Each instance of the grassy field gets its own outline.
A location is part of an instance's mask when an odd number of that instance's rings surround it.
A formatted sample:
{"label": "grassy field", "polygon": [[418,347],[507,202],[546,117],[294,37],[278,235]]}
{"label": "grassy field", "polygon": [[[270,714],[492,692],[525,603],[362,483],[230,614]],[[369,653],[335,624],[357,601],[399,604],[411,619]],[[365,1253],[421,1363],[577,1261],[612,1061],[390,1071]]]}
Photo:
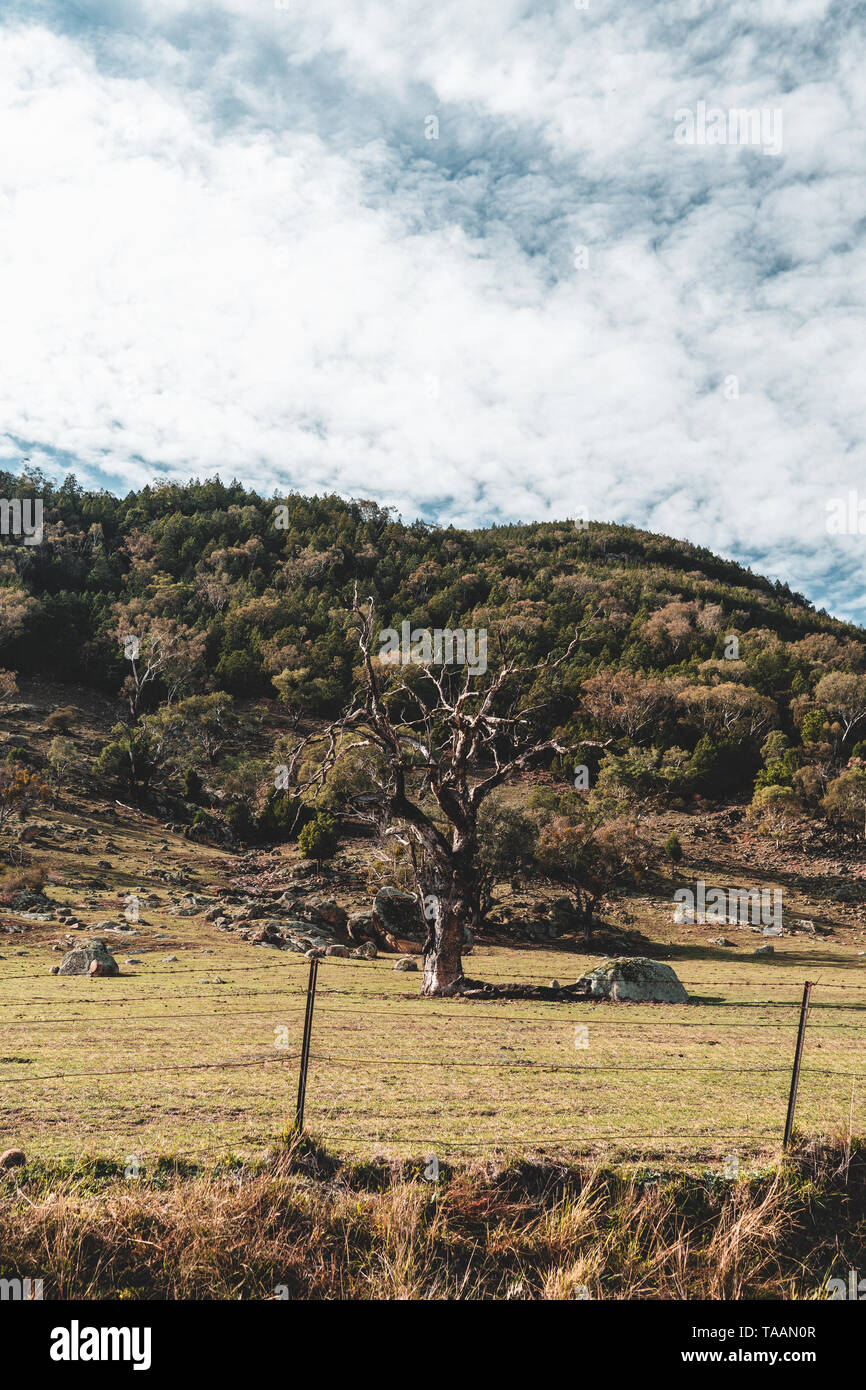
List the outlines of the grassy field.
{"label": "grassy field", "polygon": [[[783,941],[768,964],[738,952],[670,946],[668,954],[694,1001],[682,1006],[422,1000],[417,975],[396,973],[389,957],[363,962],[328,958],[320,963],[307,1102],[307,1127],[317,1137],[354,1155],[603,1152],[619,1157],[679,1155],[684,1163],[717,1162],[730,1152],[758,1163],[777,1150],[783,1127],[803,979],[816,979],[801,1082],[797,1124],[806,1132],[838,1134],[863,1127],[865,1085],[862,966],[853,953]],[[123,946],[142,963],[122,966],[121,978],[100,981],[49,976],[45,949],[7,952],[0,966],[0,1137],[33,1155],[54,1159],[137,1154],[144,1163],[169,1153],[203,1163],[227,1155],[254,1159],[284,1130],[294,1108],[308,964],[302,956],[246,947],[195,921],[165,927],[159,947]],[[557,950],[480,947],[471,959],[472,975],[488,980],[572,980],[598,958]]]}

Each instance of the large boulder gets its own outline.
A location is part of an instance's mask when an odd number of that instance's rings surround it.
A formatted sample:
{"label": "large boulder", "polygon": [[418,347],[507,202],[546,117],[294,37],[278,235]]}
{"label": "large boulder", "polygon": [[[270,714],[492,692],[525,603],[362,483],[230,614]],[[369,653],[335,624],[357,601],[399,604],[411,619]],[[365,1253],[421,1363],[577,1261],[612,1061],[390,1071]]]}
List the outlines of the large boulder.
{"label": "large boulder", "polygon": [[413,940],[423,940],[426,935],[425,926],[417,898],[394,887],[386,886],[378,891],[374,900],[372,917],[375,927],[387,937],[406,938]]}
{"label": "large boulder", "polygon": [[268,904],[260,902],[245,903],[239,907],[230,908],[226,910],[226,915],[236,922],[246,922],[258,920],[268,916]]}
{"label": "large boulder", "polygon": [[671,966],[643,957],[626,957],[607,960],[577,981],[575,989],[591,998],[639,1002],[686,1003],[690,998]]}
{"label": "large boulder", "polygon": [[570,898],[560,897],[553,902],[550,913],[550,935],[556,937],[576,931],[580,924],[579,917],[574,903]]}
{"label": "large boulder", "polygon": [[344,931],[348,920],[348,913],[331,898],[315,895],[308,898],[304,906],[306,914],[311,921],[323,923],[334,931]]}
{"label": "large boulder", "polygon": [[368,912],[354,912],[349,915],[347,926],[347,933],[351,940],[358,942],[373,941],[376,935],[372,914]]}
{"label": "large boulder", "polygon": [[284,944],[284,939],[278,922],[274,921],[265,923],[264,927],[248,936],[253,945],[268,945],[280,947]]}
{"label": "large boulder", "polygon": [[[119,975],[119,968],[113,956],[108,950],[105,943],[100,940],[94,940],[81,947],[77,947],[65,954],[58,970],[59,975],[70,975],[111,977]],[[98,967],[94,970],[94,965]]]}

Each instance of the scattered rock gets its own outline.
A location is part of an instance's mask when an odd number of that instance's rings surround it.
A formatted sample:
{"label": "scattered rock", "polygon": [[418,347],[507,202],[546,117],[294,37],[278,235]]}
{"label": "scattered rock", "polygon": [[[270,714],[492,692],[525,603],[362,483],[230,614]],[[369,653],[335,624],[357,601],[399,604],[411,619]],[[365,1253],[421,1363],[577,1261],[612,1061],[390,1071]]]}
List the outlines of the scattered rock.
{"label": "scattered rock", "polygon": [[322,921],[333,930],[340,931],[345,930],[348,920],[348,913],[331,898],[320,898],[315,896],[308,899],[305,905],[307,913],[316,920]]}
{"label": "scattered rock", "polygon": [[356,912],[349,915],[346,930],[351,940],[359,943],[373,939],[375,935],[375,928],[372,913],[368,912]]}
{"label": "scattered rock", "polygon": [[401,958],[394,963],[393,969],[398,971],[409,972],[417,972],[418,966],[416,962],[410,958]]}
{"label": "scattered rock", "polygon": [[[92,975],[102,977],[116,977],[119,973],[119,967],[103,941],[94,940],[81,947],[76,947],[65,955],[57,971],[59,975],[67,976],[76,975]],[[100,966],[98,970],[94,971],[93,965]]]}
{"label": "scattered rock", "polygon": [[348,947],[338,944],[332,944],[327,947],[325,951],[325,955],[331,957],[344,958],[348,958],[350,953]]}
{"label": "scattered rock", "polygon": [[250,938],[252,944],[257,945],[267,945],[279,947],[283,946],[283,937],[276,923],[267,923],[263,929],[253,934]]}
{"label": "scattered rock", "polygon": [[0,1155],[0,1169],[10,1169],[16,1167],[22,1167],[26,1165],[26,1157],[24,1151],[19,1148],[10,1148]]}
{"label": "scattered rock", "polygon": [[689,996],[671,966],[643,957],[620,957],[603,962],[588,975],[580,977],[576,983],[575,990],[592,998],[640,1002],[687,1003]]}
{"label": "scattered rock", "polygon": [[768,943],[757,948],[754,952],[754,956],[767,956],[774,955],[774,946]]}
{"label": "scattered rock", "polygon": [[170,955],[161,959],[163,963],[177,963],[179,958],[175,955]]}
{"label": "scattered rock", "polygon": [[372,960],[377,957],[378,951],[373,941],[367,941],[354,949],[351,953],[352,958]]}
{"label": "scattered rock", "polygon": [[394,887],[387,886],[380,889],[375,896],[372,917],[375,927],[386,935],[399,938],[423,939],[426,934],[426,929],[417,898]]}
{"label": "scattered rock", "polygon": [[238,908],[229,909],[228,914],[233,920],[238,922],[258,920],[266,916],[268,912],[268,905],[260,903],[253,903],[244,905]]}

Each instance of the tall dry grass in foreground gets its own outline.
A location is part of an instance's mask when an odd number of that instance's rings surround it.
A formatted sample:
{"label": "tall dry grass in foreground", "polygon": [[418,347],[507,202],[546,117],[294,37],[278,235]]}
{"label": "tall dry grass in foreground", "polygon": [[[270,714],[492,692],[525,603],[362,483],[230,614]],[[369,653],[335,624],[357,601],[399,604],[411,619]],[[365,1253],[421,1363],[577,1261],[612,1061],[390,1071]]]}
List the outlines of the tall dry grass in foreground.
{"label": "tall dry grass in foreground", "polygon": [[224,1298],[385,1299],[466,1298],[571,1299],[820,1298],[827,1277],[866,1266],[866,1146],[807,1146],[760,1176],[730,1182],[716,1175],[613,1171],[596,1165],[520,1162],[441,1168],[438,1183],[425,1182],[422,1164],[346,1164],[305,1141],[278,1152],[264,1167],[189,1174],[165,1159],[145,1179],[126,1180],[107,1162],[72,1172],[32,1169],[0,1180],[0,1275],[43,1278],[46,1298]]}

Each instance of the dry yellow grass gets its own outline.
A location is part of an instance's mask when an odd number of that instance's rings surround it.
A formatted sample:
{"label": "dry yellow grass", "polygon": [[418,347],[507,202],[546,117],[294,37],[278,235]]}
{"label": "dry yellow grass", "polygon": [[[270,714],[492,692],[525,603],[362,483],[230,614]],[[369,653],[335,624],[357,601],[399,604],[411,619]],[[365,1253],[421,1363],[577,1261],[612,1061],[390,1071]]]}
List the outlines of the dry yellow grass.
{"label": "dry yellow grass", "polygon": [[519,1160],[442,1168],[435,1184],[424,1179],[422,1165],[342,1164],[305,1143],[281,1150],[259,1169],[181,1177],[165,1169],[151,1180],[131,1182],[91,1168],[63,1178],[45,1170],[0,1182],[0,1274],[44,1279],[45,1297],[436,1299],[824,1298],[826,1279],[862,1261],[866,1239],[866,1164],[862,1150],[803,1153],[757,1178],[728,1182],[663,1173],[624,1174],[595,1164],[530,1164]]}

